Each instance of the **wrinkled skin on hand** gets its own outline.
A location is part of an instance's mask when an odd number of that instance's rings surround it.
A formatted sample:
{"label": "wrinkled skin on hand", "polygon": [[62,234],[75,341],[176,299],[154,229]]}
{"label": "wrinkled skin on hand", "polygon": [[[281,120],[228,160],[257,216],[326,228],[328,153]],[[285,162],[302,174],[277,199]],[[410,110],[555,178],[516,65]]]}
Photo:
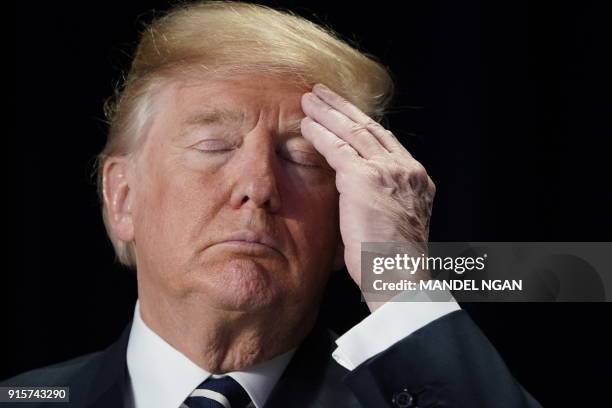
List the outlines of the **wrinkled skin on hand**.
{"label": "wrinkled skin on hand", "polygon": [[[336,186],[339,193],[339,211],[341,236],[344,244],[344,260],[349,273],[358,286],[361,281],[361,242],[395,242],[415,244],[424,251],[429,232],[429,225],[435,191],[435,186],[425,169],[401,144],[393,134],[342,97],[323,85],[317,83],[312,91],[302,96],[302,108],[306,116],[301,123],[302,134],[325,158],[336,173]],[[369,304],[371,311],[381,305]]]}

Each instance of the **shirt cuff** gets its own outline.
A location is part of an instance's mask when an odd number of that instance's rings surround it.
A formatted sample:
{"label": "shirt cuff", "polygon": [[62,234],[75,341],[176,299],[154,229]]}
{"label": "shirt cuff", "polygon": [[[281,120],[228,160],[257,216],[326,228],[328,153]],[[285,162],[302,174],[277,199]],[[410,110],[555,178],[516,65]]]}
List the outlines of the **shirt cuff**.
{"label": "shirt cuff", "polygon": [[416,296],[410,294],[409,300],[401,298],[407,295],[403,293],[395,297],[380,307],[362,321],[336,340],[337,347],[331,355],[340,365],[349,370],[353,370],[362,363],[435,320],[447,314],[460,309],[459,305],[449,293],[448,295],[449,301],[431,301],[424,292]]}

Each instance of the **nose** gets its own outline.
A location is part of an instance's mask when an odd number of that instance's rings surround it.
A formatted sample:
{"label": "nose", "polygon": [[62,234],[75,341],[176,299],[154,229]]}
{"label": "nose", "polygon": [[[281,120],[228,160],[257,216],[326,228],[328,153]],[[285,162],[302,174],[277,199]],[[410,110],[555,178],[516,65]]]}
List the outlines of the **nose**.
{"label": "nose", "polygon": [[237,156],[236,165],[233,171],[236,176],[235,182],[230,201],[233,208],[237,209],[246,207],[257,208],[262,208],[271,213],[278,212],[281,204],[276,171],[277,166],[275,147],[268,136],[267,138],[254,138],[249,141],[245,140]]}

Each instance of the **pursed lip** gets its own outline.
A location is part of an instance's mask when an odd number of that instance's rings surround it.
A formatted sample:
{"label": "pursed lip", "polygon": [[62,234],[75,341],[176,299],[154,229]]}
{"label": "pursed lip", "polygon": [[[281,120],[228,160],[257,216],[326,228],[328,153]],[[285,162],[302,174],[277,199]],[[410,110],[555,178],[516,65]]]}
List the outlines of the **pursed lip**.
{"label": "pursed lip", "polygon": [[276,240],[268,234],[261,232],[254,231],[250,230],[241,230],[243,231],[238,231],[231,234],[217,243],[234,242],[241,242],[259,244],[269,247],[274,250],[282,254],[280,250],[280,246]]}

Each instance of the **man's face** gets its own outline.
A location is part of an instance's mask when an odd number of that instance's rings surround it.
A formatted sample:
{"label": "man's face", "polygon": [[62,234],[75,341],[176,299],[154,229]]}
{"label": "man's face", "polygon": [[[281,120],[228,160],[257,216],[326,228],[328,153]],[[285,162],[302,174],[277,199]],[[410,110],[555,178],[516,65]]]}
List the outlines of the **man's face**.
{"label": "man's face", "polygon": [[131,188],[132,212],[139,284],[142,290],[182,299],[196,299],[218,309],[247,311],[265,308],[288,307],[303,311],[319,298],[332,268],[340,239],[338,227],[338,195],[333,172],[324,159],[299,133],[299,121],[304,115],[300,106],[301,90],[276,78],[249,76],[223,80],[169,85],[156,96],[157,111],[142,150],[136,156],[135,185]]}

